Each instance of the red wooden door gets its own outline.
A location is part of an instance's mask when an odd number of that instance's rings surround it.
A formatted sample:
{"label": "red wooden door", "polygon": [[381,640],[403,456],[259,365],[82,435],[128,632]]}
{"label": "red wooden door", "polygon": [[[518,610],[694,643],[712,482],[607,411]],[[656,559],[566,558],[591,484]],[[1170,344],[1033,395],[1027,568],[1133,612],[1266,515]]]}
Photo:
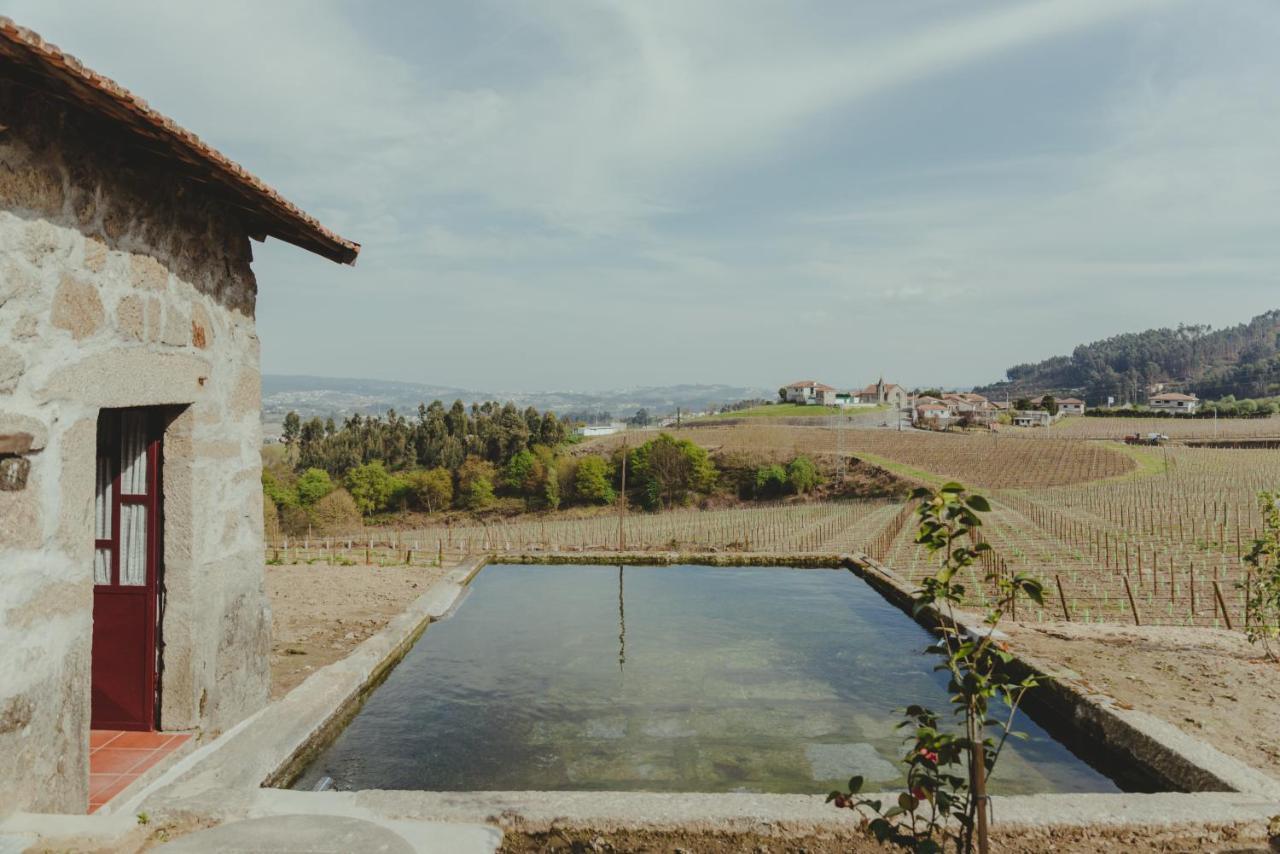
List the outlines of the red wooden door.
{"label": "red wooden door", "polygon": [[145,409],[103,410],[99,417],[95,505],[94,604],[93,608],[91,726],[100,729],[152,730],[156,728],[157,636],[157,596],[161,549],[160,477],[162,424],[157,412]]}

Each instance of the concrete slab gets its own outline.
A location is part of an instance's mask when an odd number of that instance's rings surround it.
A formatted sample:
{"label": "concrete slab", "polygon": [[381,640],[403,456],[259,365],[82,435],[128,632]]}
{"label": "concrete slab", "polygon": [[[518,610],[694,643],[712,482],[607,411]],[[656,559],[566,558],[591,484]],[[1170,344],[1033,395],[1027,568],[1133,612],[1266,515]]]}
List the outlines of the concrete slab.
{"label": "concrete slab", "polygon": [[157,847],[155,851],[167,854],[287,854],[345,854],[356,851],[376,854],[494,854],[502,833],[491,828],[433,822],[380,822],[343,816],[282,815],[233,822],[193,833]]}
{"label": "concrete slab", "polygon": [[234,822],[196,832],[157,847],[155,851],[170,854],[209,854],[213,852],[236,852],[240,854],[269,854],[273,852],[307,852],[311,854],[340,854],[351,851],[363,851],[375,854],[413,854],[414,848],[402,836],[371,822],[343,817],[280,816]]}

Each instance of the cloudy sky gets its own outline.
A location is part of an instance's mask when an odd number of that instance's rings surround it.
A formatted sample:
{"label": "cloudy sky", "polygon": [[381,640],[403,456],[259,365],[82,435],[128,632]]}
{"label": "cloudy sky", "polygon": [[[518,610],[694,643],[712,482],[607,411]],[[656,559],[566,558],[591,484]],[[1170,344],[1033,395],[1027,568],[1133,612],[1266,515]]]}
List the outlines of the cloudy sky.
{"label": "cloudy sky", "polygon": [[356,268],[338,267],[274,240],[256,248],[264,371],[411,380],[492,390],[591,389],[686,382],[721,382],[770,387],[801,377],[859,385],[881,374],[905,384],[971,384],[997,379],[1009,364],[1047,357],[1097,337],[1184,321],[1228,325],[1280,304],[1280,5],[1271,0],[1166,3],[1141,0],[826,2],[731,0],[455,0],[451,2],[9,0],[5,13],[122,83],[259,175],[322,221],[365,246]]}

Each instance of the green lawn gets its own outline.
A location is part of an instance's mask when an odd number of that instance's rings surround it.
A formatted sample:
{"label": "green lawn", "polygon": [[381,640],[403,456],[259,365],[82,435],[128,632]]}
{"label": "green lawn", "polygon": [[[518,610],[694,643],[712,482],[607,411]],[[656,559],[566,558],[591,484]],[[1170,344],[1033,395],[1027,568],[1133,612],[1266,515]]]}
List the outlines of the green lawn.
{"label": "green lawn", "polygon": [[703,416],[696,420],[721,420],[741,418],[815,417],[833,417],[841,414],[856,415],[872,412],[887,408],[886,406],[872,406],[843,409],[837,407],[784,403],[753,407],[749,409],[713,415]]}

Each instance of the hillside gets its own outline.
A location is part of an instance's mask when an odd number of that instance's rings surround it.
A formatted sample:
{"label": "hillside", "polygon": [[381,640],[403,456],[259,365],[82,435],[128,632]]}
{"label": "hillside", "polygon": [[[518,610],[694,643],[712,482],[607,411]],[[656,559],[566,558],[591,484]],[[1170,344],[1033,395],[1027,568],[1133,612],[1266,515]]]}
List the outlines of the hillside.
{"label": "hillside", "polygon": [[485,391],[418,383],[367,379],[265,374],[263,378],[263,421],[268,424],[278,424],[287,412],[294,411],[305,419],[314,416],[342,419],[353,414],[385,414],[389,408],[404,413],[415,412],[418,406],[439,399],[447,405],[459,399],[467,404],[492,400],[514,403],[522,409],[529,406],[563,415],[572,415],[586,421],[607,421],[613,418],[627,418],[643,407],[655,415],[674,413],[677,407],[689,412],[739,400],[774,396],[773,390],[724,385],[696,384],[592,391]]}
{"label": "hillside", "polygon": [[1037,363],[1018,364],[1008,369],[1007,380],[974,389],[981,394],[996,396],[1050,392],[1083,395],[1090,404],[1105,404],[1109,396],[1120,402],[1142,401],[1149,384],[1162,383],[1212,399],[1231,394],[1241,399],[1280,395],[1280,310],[1272,310],[1245,323],[1213,331],[1208,325],[1180,325],[1175,329],[1163,328],[1119,335],[1077,347],[1071,355],[1056,356]]}

